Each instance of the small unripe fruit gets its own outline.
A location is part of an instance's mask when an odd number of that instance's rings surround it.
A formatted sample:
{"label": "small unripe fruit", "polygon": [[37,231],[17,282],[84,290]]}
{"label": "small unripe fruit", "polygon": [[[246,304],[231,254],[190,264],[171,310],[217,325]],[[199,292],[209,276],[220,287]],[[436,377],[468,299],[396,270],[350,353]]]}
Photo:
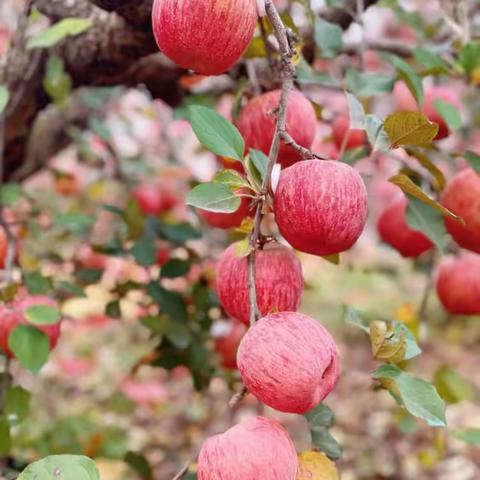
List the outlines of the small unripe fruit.
{"label": "small unripe fruit", "polygon": [[349,249],[356,241],[364,229],[367,213],[367,194],[363,180],[353,168],[344,163],[332,161],[307,160],[298,163],[282,171],[274,199],[274,209],[276,221],[283,236],[294,248],[304,252],[322,256],[338,253]]}
{"label": "small unripe fruit", "polygon": [[246,49],[253,35],[257,19],[257,13],[256,0],[154,0],[152,15],[152,25],[155,38],[160,50],[174,62],[178,65],[204,75],[217,75],[226,71],[238,61]]}
{"label": "small unripe fruit", "polygon": [[23,299],[15,301],[10,304],[4,304],[0,306],[0,348],[7,356],[12,357],[12,353],[9,348],[8,343],[9,337],[14,328],[21,324],[26,325],[31,325],[46,334],[49,340],[50,351],[55,347],[58,341],[60,334],[61,321],[50,325],[43,325],[31,324],[26,317],[25,313],[28,308],[39,305],[47,305],[56,308],[56,303],[48,297],[41,295],[29,296]]}
{"label": "small unripe fruit", "polygon": [[229,326],[229,331],[215,339],[215,350],[221,357],[221,366],[227,369],[236,369],[237,367],[236,357],[239,344],[245,333],[247,328],[244,324],[233,320]]}
{"label": "small unripe fruit", "polygon": [[389,244],[395,249],[404,257],[416,258],[433,247],[433,244],[428,237],[421,232],[413,229],[406,223],[405,215],[408,202],[406,198],[400,198],[385,208],[379,218],[377,226],[378,232],[382,240]]}
{"label": "small unripe fruit", "polygon": [[[258,149],[268,156],[276,128],[276,116],[275,112],[278,107],[281,91],[275,90],[256,97],[249,101],[240,113],[237,124],[238,129],[244,138],[246,146],[246,153],[251,149]],[[308,99],[298,90],[294,90],[289,94],[286,116],[286,130],[301,147],[310,148],[315,138],[317,121],[314,108]],[[300,160],[301,156],[291,147],[286,145],[282,142],[279,149],[278,161],[284,168]]]}
{"label": "small unripe fruit", "polygon": [[308,451],[299,455],[299,467],[296,480],[339,480],[339,475],[335,465],[324,453],[315,451]]}
{"label": "small unripe fruit", "polygon": [[464,220],[465,226],[449,217],[445,217],[445,222],[447,230],[461,247],[480,253],[480,174],[471,169],[466,169],[455,176],[447,185],[441,197],[441,203],[447,208]]}
{"label": "small unripe fruit", "polygon": [[438,268],[436,285],[438,297],[446,310],[451,314],[472,315],[480,314],[480,255],[468,253],[456,258],[450,258],[443,261]]}
{"label": "small unripe fruit", "polygon": [[328,331],[319,323],[310,317],[296,312],[282,312],[268,315],[261,319],[248,330],[240,344],[237,356],[238,369],[246,387],[257,399],[269,406],[280,411],[290,413],[304,413],[312,409],[332,391],[338,379],[339,373],[339,362],[336,344]]}
{"label": "small unripe fruit", "polygon": [[[303,288],[303,280],[301,263],[291,250],[279,244],[266,244],[263,250],[256,251],[255,260],[255,268],[257,303],[261,314],[265,315],[272,311],[293,310],[298,309]],[[247,282],[248,274],[248,258],[238,254],[239,244],[235,242],[222,253],[216,266],[217,277],[216,288],[220,303],[229,315],[247,324],[249,323],[249,295]]]}
{"label": "small unripe fruit", "polygon": [[364,130],[354,129],[350,129],[350,122],[348,116],[340,116],[335,119],[332,125],[332,133],[335,144],[340,152],[345,143],[344,150],[348,150],[356,147],[360,147],[364,145],[366,140],[366,136]]}
{"label": "small unripe fruit", "polygon": [[239,208],[235,212],[229,213],[223,213],[207,211],[208,210],[197,209],[199,214],[210,226],[223,229],[227,229],[239,227],[244,219],[250,214],[251,199],[247,197],[242,197]]}
{"label": "small unripe fruit", "polygon": [[198,458],[198,480],[294,480],[297,472],[298,464],[297,455],[293,444],[284,428],[276,421],[262,417],[257,417],[230,428],[224,433],[209,438],[203,445]]}

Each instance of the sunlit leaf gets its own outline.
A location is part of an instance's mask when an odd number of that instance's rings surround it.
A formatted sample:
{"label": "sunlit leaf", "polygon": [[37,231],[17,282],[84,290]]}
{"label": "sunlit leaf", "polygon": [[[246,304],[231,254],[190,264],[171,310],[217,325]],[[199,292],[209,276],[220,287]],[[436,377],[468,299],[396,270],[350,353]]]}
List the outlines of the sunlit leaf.
{"label": "sunlit leaf", "polygon": [[19,325],[11,331],[8,340],[8,345],[15,357],[20,363],[25,368],[33,373],[38,373],[48,359],[49,353],[49,340],[46,334],[34,327],[29,325]]}
{"label": "sunlit leaf", "polygon": [[437,135],[439,128],[438,124],[431,122],[423,113],[417,112],[398,112],[388,116],[384,122],[384,128],[390,140],[391,147],[396,148],[403,145],[427,145],[431,143]]}
{"label": "sunlit leaf", "polygon": [[87,18],[64,18],[47,29],[31,37],[27,43],[27,49],[42,48],[49,48],[69,36],[76,36],[86,31],[92,27],[93,21]]}
{"label": "sunlit leaf", "polygon": [[69,455],[52,455],[29,465],[19,476],[17,480],[100,480],[99,472],[93,460],[85,456]]}
{"label": "sunlit leaf", "polygon": [[236,211],[240,206],[241,198],[235,195],[226,185],[218,183],[205,183],[197,186],[186,195],[186,204],[208,211],[222,213],[231,213]]}

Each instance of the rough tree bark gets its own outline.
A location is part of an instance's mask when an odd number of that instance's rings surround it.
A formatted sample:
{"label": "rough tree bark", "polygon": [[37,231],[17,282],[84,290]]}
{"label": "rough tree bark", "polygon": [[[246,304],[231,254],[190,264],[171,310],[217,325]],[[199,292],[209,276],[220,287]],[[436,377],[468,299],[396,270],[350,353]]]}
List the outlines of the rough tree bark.
{"label": "rough tree bark", "polygon": [[[65,126],[69,121],[79,122],[82,111],[74,100],[66,111],[57,111],[51,106],[47,109],[49,102],[42,85],[45,68],[49,55],[56,55],[62,59],[75,87],[119,85],[131,86],[142,84],[155,96],[173,105],[179,102],[184,93],[177,80],[185,71],[175,66],[158,51],[151,29],[150,14],[153,0],[49,0],[31,0],[32,5],[54,22],[66,17],[81,17],[93,19],[93,27],[82,35],[67,38],[50,50],[26,50],[25,25],[20,23],[8,54],[0,68],[0,84],[5,84],[13,94],[5,116],[5,139],[4,166],[6,179],[22,180],[40,167],[66,143]],[[336,9],[328,9],[321,13],[327,19],[347,28],[353,20],[350,10],[354,8],[356,0],[348,0],[347,11]],[[378,0],[365,0],[366,7]]]}

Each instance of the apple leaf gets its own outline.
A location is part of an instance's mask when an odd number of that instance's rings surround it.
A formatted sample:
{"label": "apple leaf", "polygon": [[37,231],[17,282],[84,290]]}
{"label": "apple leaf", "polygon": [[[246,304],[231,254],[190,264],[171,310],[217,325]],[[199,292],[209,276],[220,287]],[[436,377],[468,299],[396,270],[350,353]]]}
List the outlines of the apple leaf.
{"label": "apple leaf", "polygon": [[461,66],[468,75],[469,75],[480,66],[480,42],[476,41],[474,42],[470,42],[464,45],[460,51],[458,57],[458,61]]}
{"label": "apple leaf", "polygon": [[2,115],[9,101],[10,96],[9,91],[6,86],[2,85],[0,85],[0,115]]}
{"label": "apple leaf", "polygon": [[155,262],[157,249],[156,244],[156,240],[154,235],[147,231],[141,236],[137,239],[130,252],[133,256],[137,264],[146,267],[153,265]]}
{"label": "apple leaf", "polygon": [[394,78],[375,73],[361,72],[354,68],[350,67],[347,70],[345,78],[348,90],[358,97],[368,97],[384,93],[389,93],[392,91],[394,83]]}
{"label": "apple leaf", "polygon": [[406,149],[406,152],[411,156],[415,158],[421,166],[425,168],[434,178],[436,183],[435,186],[438,191],[442,191],[446,185],[446,181],[445,177],[443,173],[426,155],[419,151],[415,149]]}
{"label": "apple leaf", "polygon": [[396,148],[403,145],[429,145],[438,134],[439,127],[436,123],[430,122],[428,118],[422,113],[418,112],[398,112],[388,116],[384,122],[384,128],[390,140],[391,148]]}
{"label": "apple leaf", "polygon": [[30,323],[38,325],[51,325],[56,323],[61,320],[61,315],[60,311],[56,308],[46,304],[44,305],[35,305],[30,307],[25,310],[25,316]]}
{"label": "apple leaf", "polygon": [[100,480],[99,472],[93,460],[85,456],[75,455],[52,455],[31,464],[18,476],[17,480]]}
{"label": "apple leaf", "polygon": [[49,340],[46,334],[33,326],[27,325],[19,325],[11,331],[8,340],[8,345],[10,349],[15,357],[23,367],[35,374],[39,372],[48,359],[49,351]]}
{"label": "apple leaf", "polygon": [[188,108],[189,114],[189,120],[194,131],[201,144],[207,149],[220,156],[240,161],[243,159],[245,145],[244,141],[237,128],[222,116],[210,108],[198,105],[193,105]]}
{"label": "apple leaf", "polygon": [[394,365],[381,365],[372,375],[373,379],[381,380],[394,381],[392,387],[396,387],[393,393],[394,398],[402,405],[403,404],[409,413],[416,417],[423,419],[432,427],[446,427],[445,409],[445,405],[434,386],[422,379],[409,374]]}
{"label": "apple leaf", "polygon": [[468,161],[470,165],[475,171],[480,173],[480,155],[479,155],[474,152],[470,151],[466,151],[463,156]]}
{"label": "apple leaf", "polygon": [[197,186],[188,193],[186,197],[186,204],[208,211],[222,213],[230,213],[234,212],[240,207],[241,199],[232,192],[226,185],[219,183],[205,183]]}
{"label": "apple leaf", "polygon": [[5,416],[0,416],[0,455],[5,456],[9,453],[12,446],[11,436],[10,431],[10,424]]}
{"label": "apple leaf", "polygon": [[27,417],[30,406],[30,393],[21,387],[19,386],[13,386],[6,392],[4,411],[6,417],[11,425],[16,425],[23,421]]}
{"label": "apple leaf", "polygon": [[369,141],[372,146],[373,151],[389,151],[391,142],[384,128],[384,124],[379,118],[372,114],[368,114],[365,118],[365,128]]}
{"label": "apple leaf", "polygon": [[249,155],[252,162],[259,174],[262,181],[265,177],[267,173],[268,163],[268,157],[261,151],[254,149],[249,149]]}
{"label": "apple leaf", "polygon": [[365,333],[370,334],[370,323],[364,316],[361,312],[352,307],[346,306],[344,310],[344,318],[345,322],[349,324],[357,327],[363,330]]}
{"label": "apple leaf", "polygon": [[458,430],[454,432],[454,436],[459,439],[470,445],[476,446],[480,445],[480,428],[470,428],[463,430]]}
{"label": "apple leaf", "polygon": [[447,124],[449,129],[453,131],[460,129],[462,125],[462,120],[458,110],[455,106],[439,98],[436,98],[433,103],[436,110],[445,121]]}
{"label": "apple leaf", "polygon": [[331,23],[317,16],[315,20],[314,37],[316,44],[320,50],[321,57],[326,58],[333,58],[341,51],[343,44],[342,35],[343,37],[343,30],[337,24]]}
{"label": "apple leaf", "polygon": [[365,130],[365,111],[362,104],[360,102],[355,96],[348,92],[346,92],[347,99],[349,111],[350,123],[350,129],[356,129]]}
{"label": "apple leaf", "polygon": [[236,171],[229,169],[221,170],[217,172],[212,180],[212,184],[213,183],[223,184],[233,192],[243,187],[249,188],[250,187],[248,183],[243,176]]}
{"label": "apple leaf", "polygon": [[27,50],[38,48],[50,48],[68,36],[76,36],[86,31],[92,27],[93,23],[92,19],[82,18],[75,18],[65,18],[43,31],[31,37],[27,43]]}
{"label": "apple leaf", "polygon": [[[426,68],[428,73],[433,74],[448,74],[450,69],[448,64],[436,53],[430,51],[426,49],[418,47],[413,50],[414,57],[422,66]],[[425,72],[422,72],[422,75],[425,75]]]}

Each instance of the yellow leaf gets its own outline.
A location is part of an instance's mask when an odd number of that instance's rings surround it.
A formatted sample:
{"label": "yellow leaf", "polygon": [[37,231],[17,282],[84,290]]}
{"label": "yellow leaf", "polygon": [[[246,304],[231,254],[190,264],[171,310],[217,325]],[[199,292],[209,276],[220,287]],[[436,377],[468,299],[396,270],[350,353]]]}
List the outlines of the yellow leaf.
{"label": "yellow leaf", "polygon": [[384,128],[391,142],[391,148],[396,148],[401,145],[425,145],[430,144],[437,135],[439,128],[438,124],[429,121],[425,115],[419,112],[398,112],[388,116],[384,122]]}
{"label": "yellow leaf", "polygon": [[391,328],[388,328],[386,322],[380,321],[371,322],[370,329],[370,335],[372,350],[375,359],[381,361],[395,363],[401,362],[404,358],[407,350],[407,346],[404,333],[401,334],[400,337],[396,336]]}
{"label": "yellow leaf", "polygon": [[330,255],[321,257],[323,258],[329,262],[333,264],[338,265],[340,264],[340,254],[338,253]]}
{"label": "yellow leaf", "polygon": [[395,311],[395,318],[403,323],[408,326],[417,339],[418,335],[420,320],[416,311],[414,307],[410,304],[406,303],[399,306]]}
{"label": "yellow leaf", "polygon": [[480,67],[477,67],[471,72],[470,77],[470,81],[473,86],[479,86],[480,84]]}
{"label": "yellow leaf", "polygon": [[431,162],[427,156],[420,152],[412,149],[406,149],[407,153],[411,156],[415,158],[423,167],[431,173],[434,178],[436,182],[435,186],[437,191],[443,191],[446,184],[446,180],[444,175],[442,171],[435,165]]}
{"label": "yellow leaf", "polygon": [[236,252],[237,256],[241,257],[245,257],[249,255],[252,250],[252,248],[250,244],[248,239],[245,239],[238,242],[237,241],[236,248]]}
{"label": "yellow leaf", "polygon": [[254,225],[254,221],[253,221],[252,217],[249,216],[244,219],[239,227],[234,230],[237,232],[243,234],[250,234],[253,229]]}
{"label": "yellow leaf", "polygon": [[308,451],[300,454],[299,457],[299,467],[296,480],[339,480],[339,474],[335,465],[323,452]]}
{"label": "yellow leaf", "polygon": [[443,215],[451,218],[461,223],[464,223],[462,219],[446,208],[437,201],[431,198],[420,189],[408,176],[401,174],[397,174],[389,179],[390,182],[397,186],[405,193],[413,196],[424,203],[425,203],[438,210]]}

